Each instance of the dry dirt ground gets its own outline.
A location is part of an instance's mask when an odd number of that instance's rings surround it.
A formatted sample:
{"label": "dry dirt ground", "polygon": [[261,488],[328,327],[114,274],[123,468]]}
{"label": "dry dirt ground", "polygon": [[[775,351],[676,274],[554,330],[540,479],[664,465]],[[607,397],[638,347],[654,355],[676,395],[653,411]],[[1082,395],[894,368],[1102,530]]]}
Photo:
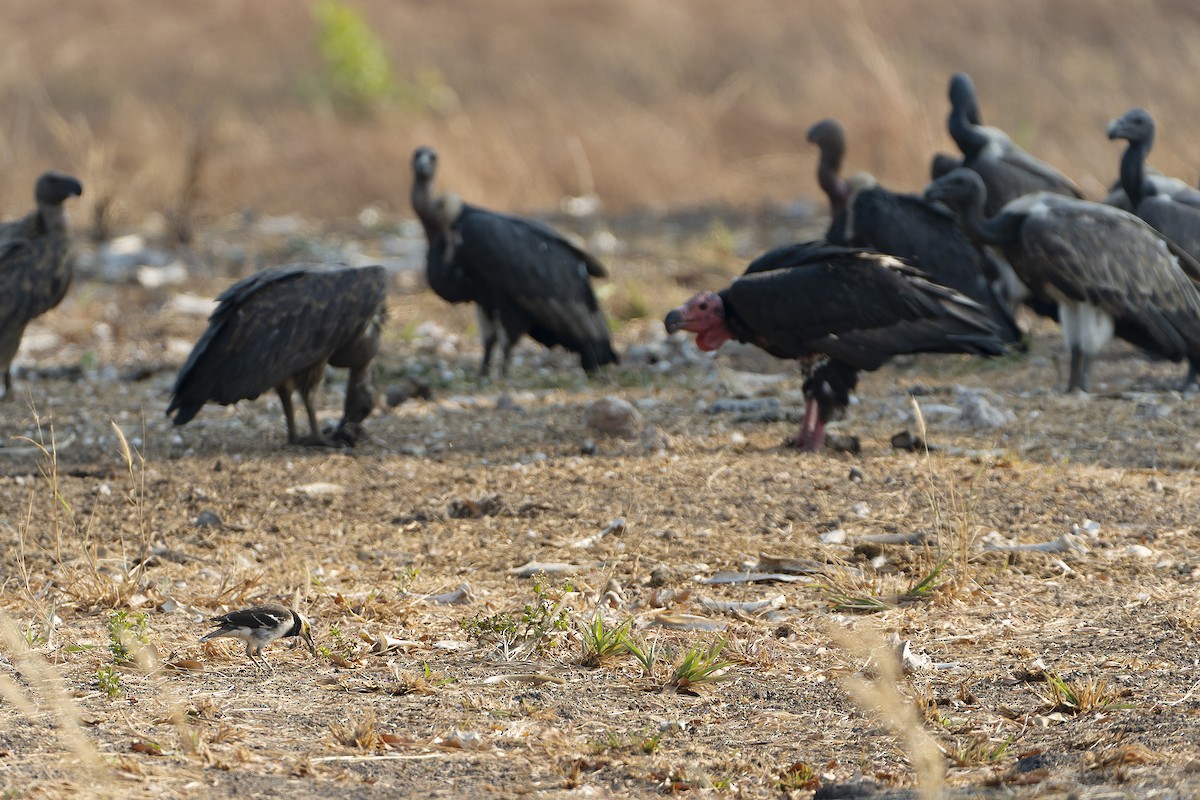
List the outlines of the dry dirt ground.
{"label": "dry dirt ground", "polygon": [[[432,375],[433,396],[379,409],[368,421],[370,439],[351,452],[287,447],[277,400],[211,408],[177,431],[161,416],[173,375],[204,320],[175,312],[161,293],[85,282],[31,334],[56,333],[59,347],[24,361],[43,373],[18,375],[17,399],[0,410],[5,439],[0,468],[4,642],[0,646],[0,794],[4,797],[378,797],[727,795],[802,797],[861,780],[858,796],[902,797],[943,777],[956,797],[1194,797],[1200,790],[1198,635],[1200,400],[1174,391],[1183,369],[1149,361],[1119,343],[1099,363],[1100,392],[1092,398],[1062,397],[1061,345],[1052,326],[1036,324],[1030,354],[987,363],[952,357],[915,359],[864,377],[858,402],[838,428],[861,439],[860,453],[799,454],[779,446],[796,424],[709,412],[735,388],[773,392],[776,418],[794,413],[799,384],[785,364],[781,384],[748,376],[762,364],[736,351],[712,359],[661,341],[657,319],[676,300],[740,264],[696,270],[683,242],[613,260],[619,293],[642,280],[646,317],[619,325],[618,345],[663,347],[668,366],[634,358],[590,385],[569,358],[526,346],[505,390],[464,378],[479,356],[466,309],[447,309],[427,294],[397,287],[382,365],[388,385],[410,372]],[[319,656],[276,643],[267,650],[274,672],[255,670],[234,641],[199,642],[208,616],[258,602],[290,602],[313,619]],[[608,438],[585,426],[586,405],[610,393],[636,405],[646,432],[631,439]],[[596,616],[657,655],[644,665],[627,651],[585,666],[586,631]],[[969,426],[959,415],[960,387],[977,388],[1009,421],[995,428]],[[720,643],[725,667],[710,680],[681,680],[678,667]],[[892,434],[919,431],[909,390],[924,409],[930,453],[893,450]],[[321,394],[323,417],[337,418],[344,377],[336,374]],[[1014,543],[1057,543],[1062,552],[987,550]],[[132,661],[116,659],[112,630],[125,627]],[[515,574],[530,562],[567,567],[539,578]],[[765,581],[712,582],[747,570],[776,574]],[[217,274],[189,288],[209,297],[226,281]],[[870,541],[885,534],[919,535],[920,544]],[[896,652],[908,645],[907,672],[895,678]],[[134,448],[126,462],[112,420]]]}

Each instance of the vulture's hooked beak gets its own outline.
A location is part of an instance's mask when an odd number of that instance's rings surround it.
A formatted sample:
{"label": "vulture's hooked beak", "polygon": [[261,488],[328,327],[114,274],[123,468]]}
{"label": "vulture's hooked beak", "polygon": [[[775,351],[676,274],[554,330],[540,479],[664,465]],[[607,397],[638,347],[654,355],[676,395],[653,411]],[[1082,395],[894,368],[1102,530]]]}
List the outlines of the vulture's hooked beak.
{"label": "vulture's hooked beak", "polygon": [[668,333],[673,333],[684,328],[686,323],[683,314],[683,308],[675,308],[667,314],[664,320],[665,327]]}

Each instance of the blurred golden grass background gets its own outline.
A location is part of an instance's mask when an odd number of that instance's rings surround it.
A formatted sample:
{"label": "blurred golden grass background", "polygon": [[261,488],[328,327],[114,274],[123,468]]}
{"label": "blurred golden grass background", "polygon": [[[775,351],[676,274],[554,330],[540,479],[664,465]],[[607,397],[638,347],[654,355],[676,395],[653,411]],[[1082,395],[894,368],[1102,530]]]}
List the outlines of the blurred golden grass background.
{"label": "blurred golden grass background", "polygon": [[[407,216],[408,159],[414,145],[433,144],[442,151],[442,184],[490,207],[519,210],[551,209],[567,196],[595,191],[608,211],[726,203],[745,207],[815,195],[815,152],[803,139],[808,124],[827,115],[842,119],[850,137],[849,169],[869,169],[891,188],[915,189],[924,184],[930,154],[955,148],[944,130],[947,79],[956,69],[970,72],[979,90],[985,120],[1070,174],[1094,197],[1115,177],[1120,147],[1104,139],[1105,122],[1137,104],[1147,107],[1160,123],[1153,164],[1192,182],[1200,172],[1200,107],[1191,78],[1200,72],[1200,4],[1190,0],[963,0],[854,0],[815,2],[689,0],[576,2],[537,0],[348,0],[382,41],[398,85],[408,99],[362,115],[344,115],[311,88],[323,69],[311,4],[289,0],[142,0],[5,0],[0,15],[0,210],[7,217],[27,208],[33,179],[48,166],[73,171],[88,187],[76,220],[89,226],[99,203],[113,232],[178,207],[189,182],[197,193],[192,211],[200,222],[245,209],[326,218],[350,217],[367,205]],[[198,166],[197,181],[187,179],[189,162]]]}

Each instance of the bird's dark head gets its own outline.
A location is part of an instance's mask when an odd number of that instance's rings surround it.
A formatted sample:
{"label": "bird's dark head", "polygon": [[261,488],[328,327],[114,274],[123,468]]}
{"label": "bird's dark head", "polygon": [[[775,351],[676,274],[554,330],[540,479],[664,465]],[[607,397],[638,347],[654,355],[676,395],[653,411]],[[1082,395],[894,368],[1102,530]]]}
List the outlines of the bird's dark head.
{"label": "bird's dark head", "polygon": [[949,86],[949,99],[953,107],[969,110],[977,106],[976,90],[971,79],[965,72],[958,72],[952,76]]}
{"label": "bird's dark head", "polygon": [[924,191],[924,198],[928,201],[942,203],[957,211],[961,211],[967,208],[973,203],[978,202],[986,197],[986,188],[978,173],[969,168],[959,167],[951,171],[929,184]]}
{"label": "bird's dark head", "polygon": [[845,136],[843,126],[836,119],[828,118],[811,125],[806,134],[807,141],[818,146],[823,154],[840,157],[844,153],[845,145]]}
{"label": "bird's dark head", "polygon": [[664,324],[668,333],[684,330],[695,333],[697,346],[704,351],[714,351],[732,337],[726,324],[724,305],[720,296],[713,292],[703,292],[696,295],[683,305],[670,311],[664,320]]}
{"label": "bird's dark head", "polygon": [[40,176],[35,185],[35,200],[40,205],[59,205],[69,197],[82,195],[83,188],[81,182],[72,176],[58,171],[47,171]]}
{"label": "bird's dark head", "polygon": [[317,656],[317,650],[312,633],[311,625],[308,619],[297,612],[293,611],[293,615],[299,622],[299,630],[290,635],[298,636],[313,656]]}
{"label": "bird's dark head", "polygon": [[1107,135],[1110,140],[1123,139],[1132,142],[1152,143],[1155,132],[1155,124],[1153,119],[1147,111],[1141,108],[1134,108],[1118,118],[1110,122],[1107,129]]}
{"label": "bird's dark head", "polygon": [[435,174],[437,165],[437,152],[431,147],[423,146],[416,149],[412,157],[412,166],[415,177],[420,180],[432,180]]}

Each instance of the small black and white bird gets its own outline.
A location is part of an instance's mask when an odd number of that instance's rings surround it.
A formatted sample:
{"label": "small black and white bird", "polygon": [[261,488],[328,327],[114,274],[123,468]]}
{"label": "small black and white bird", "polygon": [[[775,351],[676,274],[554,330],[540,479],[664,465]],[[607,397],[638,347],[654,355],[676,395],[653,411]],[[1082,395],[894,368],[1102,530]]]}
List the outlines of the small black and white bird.
{"label": "small black and white bird", "polygon": [[271,669],[263,654],[264,647],[277,639],[298,636],[315,656],[316,650],[308,620],[292,609],[278,605],[260,605],[214,617],[210,621],[219,625],[218,629],[203,636],[201,642],[219,638],[230,637],[239,639],[246,643],[246,654],[251,661],[266,668]]}

